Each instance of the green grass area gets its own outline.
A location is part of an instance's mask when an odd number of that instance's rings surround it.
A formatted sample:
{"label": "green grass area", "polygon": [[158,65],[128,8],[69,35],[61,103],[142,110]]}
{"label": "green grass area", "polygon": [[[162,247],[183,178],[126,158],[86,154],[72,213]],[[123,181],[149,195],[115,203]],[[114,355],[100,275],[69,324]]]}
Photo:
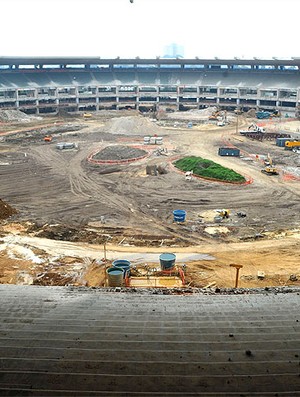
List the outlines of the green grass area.
{"label": "green grass area", "polygon": [[222,181],[233,182],[246,182],[245,178],[231,169],[226,168],[210,160],[205,159],[198,157],[190,156],[192,157],[185,157],[176,161],[173,165],[184,172],[193,170],[193,174],[206,178],[210,178]]}

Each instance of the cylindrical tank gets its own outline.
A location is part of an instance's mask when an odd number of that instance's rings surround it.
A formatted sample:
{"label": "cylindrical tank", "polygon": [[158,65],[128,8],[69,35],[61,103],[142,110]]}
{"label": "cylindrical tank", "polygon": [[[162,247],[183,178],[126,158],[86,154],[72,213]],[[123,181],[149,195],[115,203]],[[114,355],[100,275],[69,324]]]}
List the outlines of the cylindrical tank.
{"label": "cylindrical tank", "polygon": [[67,149],[71,149],[75,147],[75,144],[73,143],[65,143],[65,144],[64,148]]}
{"label": "cylindrical tank", "polygon": [[159,256],[161,269],[164,270],[171,270],[175,265],[176,255],[172,253],[164,253]]}
{"label": "cylindrical tank", "polygon": [[156,137],[155,143],[157,144],[155,145],[162,145],[163,143],[163,138],[161,137]]}
{"label": "cylindrical tank", "polygon": [[113,267],[117,267],[123,269],[124,275],[125,278],[126,274],[129,276],[130,274],[130,268],[131,264],[130,261],[123,259],[119,259],[121,260],[117,260],[113,261],[112,265]]}
{"label": "cylindrical tank", "polygon": [[144,144],[148,145],[150,142],[150,136],[145,136],[144,139]]}
{"label": "cylindrical tank", "polygon": [[174,218],[174,222],[184,222],[186,217],[186,211],[184,210],[174,210],[173,213]]}
{"label": "cylindrical tank", "polygon": [[63,150],[65,147],[65,143],[63,142],[59,143],[58,144],[57,142],[56,147],[58,150]]}
{"label": "cylindrical tank", "polygon": [[108,278],[108,285],[112,287],[118,287],[122,286],[123,282],[123,278],[124,272],[122,268],[116,267],[111,267],[106,270]]}

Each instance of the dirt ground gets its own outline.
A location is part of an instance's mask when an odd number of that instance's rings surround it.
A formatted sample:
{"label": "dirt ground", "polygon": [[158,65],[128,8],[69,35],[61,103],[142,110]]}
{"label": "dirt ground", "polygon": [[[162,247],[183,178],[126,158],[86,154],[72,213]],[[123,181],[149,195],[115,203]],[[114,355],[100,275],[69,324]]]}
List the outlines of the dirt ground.
{"label": "dirt ground", "polygon": [[[208,124],[200,124],[190,128],[163,127],[153,123],[153,132],[163,138],[163,147],[143,145],[143,138],[150,134],[151,126],[150,119],[134,113],[100,113],[87,120],[77,117],[47,117],[25,123],[0,123],[0,167],[1,199],[18,212],[1,222],[0,283],[32,283],[42,285],[103,285],[103,242],[108,241],[108,253],[113,250],[118,255],[135,252],[145,255],[149,252],[200,253],[210,254],[211,260],[185,260],[187,284],[194,286],[205,286],[211,283],[221,287],[234,286],[235,270],[229,266],[232,262],[242,264],[240,286],[247,287],[300,284],[299,255],[300,202],[299,155],[275,146],[275,142],[255,142],[238,134],[234,123],[224,127]],[[173,167],[172,161],[185,155],[195,155],[210,159],[243,174],[250,183],[242,185],[234,185],[195,178],[189,181]],[[126,164],[94,164],[86,160],[89,156],[109,146],[123,147],[123,145],[148,150],[149,156],[139,161]],[[261,173],[262,160],[269,152],[279,170],[279,175],[270,177]],[[218,147],[229,144],[238,147],[243,155],[239,158],[218,157]],[[169,173],[155,176],[146,175],[146,165],[162,165]],[[185,224],[174,224],[172,212],[175,208],[188,211]],[[230,209],[230,218],[219,224],[214,223],[216,209]],[[299,130],[300,122],[285,120],[279,127],[293,131]],[[55,145],[60,142],[76,142],[76,149],[58,150]],[[252,121],[240,117],[239,128],[246,128]],[[43,137],[51,132],[53,138],[52,142],[44,142]],[[60,253],[55,253],[55,248],[61,243],[66,244]],[[18,238],[34,238],[34,242],[14,241]],[[257,279],[258,272],[264,272],[264,279]],[[44,247],[44,240],[49,240],[51,246]],[[246,217],[237,216],[242,210]],[[124,133],[125,126],[129,133]]]}

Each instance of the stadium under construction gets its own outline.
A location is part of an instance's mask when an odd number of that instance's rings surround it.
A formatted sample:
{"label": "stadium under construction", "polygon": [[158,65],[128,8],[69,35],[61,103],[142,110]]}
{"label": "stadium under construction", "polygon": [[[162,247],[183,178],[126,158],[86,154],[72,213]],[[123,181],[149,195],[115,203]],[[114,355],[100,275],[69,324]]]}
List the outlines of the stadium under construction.
{"label": "stadium under construction", "polygon": [[269,60],[251,59],[166,59],[162,58],[150,59],[108,59],[79,57],[75,58],[44,58],[0,57],[0,109],[19,109],[29,114],[57,113],[60,108],[69,112],[88,111],[108,109],[134,109],[142,111],[157,110],[161,107],[172,110],[182,110],[199,109],[210,106],[216,106],[230,110],[240,109],[244,110],[255,109],[278,110],[295,114],[300,104],[300,81],[299,77],[300,59],[296,58],[283,60],[275,59]]}

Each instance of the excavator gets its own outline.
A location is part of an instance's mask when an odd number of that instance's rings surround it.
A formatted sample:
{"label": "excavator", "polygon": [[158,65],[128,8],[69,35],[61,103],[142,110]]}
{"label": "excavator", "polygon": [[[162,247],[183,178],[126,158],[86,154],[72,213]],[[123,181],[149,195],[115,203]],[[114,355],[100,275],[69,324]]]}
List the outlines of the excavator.
{"label": "excavator", "polygon": [[277,168],[273,166],[273,161],[269,153],[268,152],[267,158],[264,163],[265,163],[265,168],[261,170],[261,172],[269,176],[273,175],[277,175],[279,174]]}
{"label": "excavator", "polygon": [[261,127],[254,123],[252,123],[248,128],[247,130],[241,130],[240,133],[242,135],[246,135],[250,133],[257,134],[261,134],[265,133],[265,129]]}

